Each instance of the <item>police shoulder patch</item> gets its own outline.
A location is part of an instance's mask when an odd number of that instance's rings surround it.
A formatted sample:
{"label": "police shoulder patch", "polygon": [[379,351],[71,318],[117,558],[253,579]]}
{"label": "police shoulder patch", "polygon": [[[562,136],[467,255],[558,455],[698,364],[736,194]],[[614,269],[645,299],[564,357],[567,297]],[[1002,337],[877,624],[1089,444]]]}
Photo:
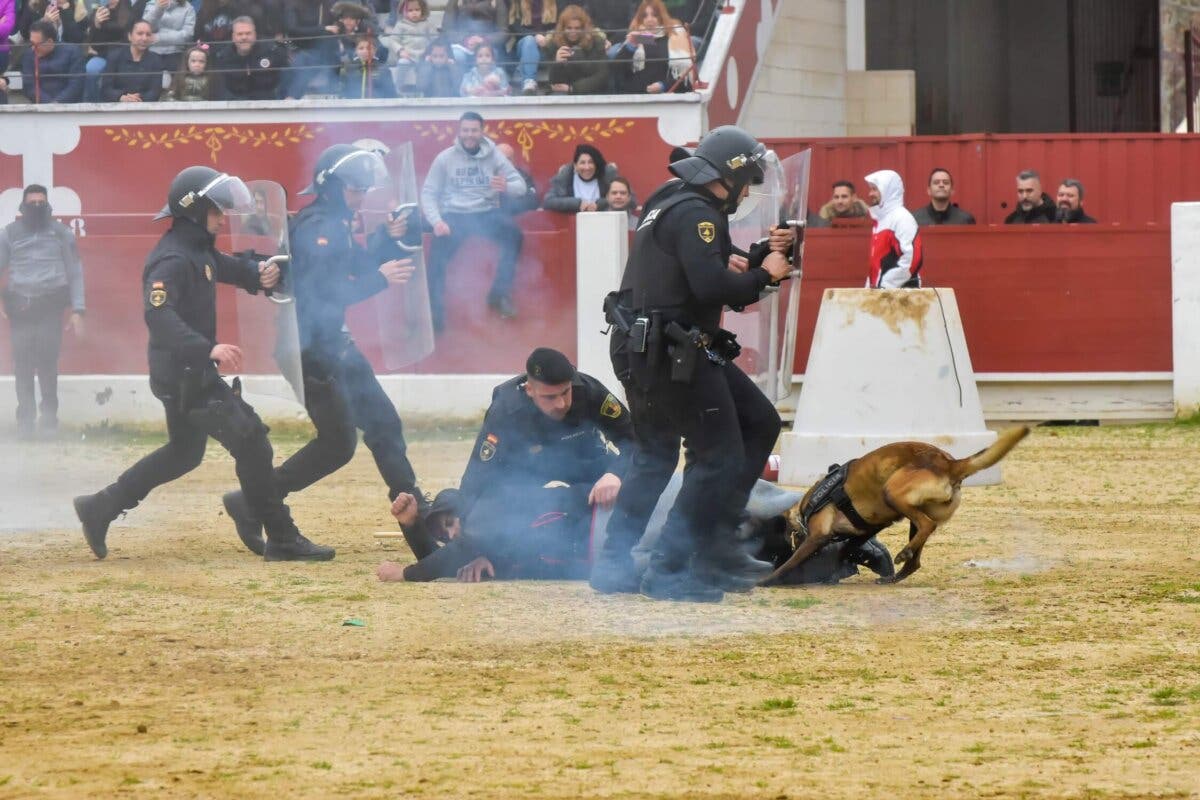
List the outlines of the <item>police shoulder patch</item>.
{"label": "police shoulder patch", "polygon": [[488,433],[480,446],[479,455],[482,461],[489,461],[496,455],[496,446],[498,443],[498,436]]}
{"label": "police shoulder patch", "polygon": [[699,237],[706,243],[710,244],[715,240],[716,234],[716,229],[714,223],[706,221],[698,222],[697,228]]}
{"label": "police shoulder patch", "polygon": [[612,394],[608,394],[601,406],[600,411],[601,415],[609,418],[616,419],[620,417],[623,410],[621,404]]}
{"label": "police shoulder patch", "polygon": [[167,292],[161,283],[156,282],[153,287],[149,295],[150,304],[154,307],[160,307],[165,304],[167,297]]}

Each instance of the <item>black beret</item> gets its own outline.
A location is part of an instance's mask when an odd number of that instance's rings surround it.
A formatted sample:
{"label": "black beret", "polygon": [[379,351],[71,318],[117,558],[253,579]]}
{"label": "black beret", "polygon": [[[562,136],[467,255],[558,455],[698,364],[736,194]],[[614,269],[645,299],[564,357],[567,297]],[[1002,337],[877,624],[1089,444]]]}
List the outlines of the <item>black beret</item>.
{"label": "black beret", "polygon": [[559,384],[571,381],[575,378],[575,369],[564,354],[554,349],[542,347],[534,350],[527,360],[526,367],[527,377],[548,384]]}

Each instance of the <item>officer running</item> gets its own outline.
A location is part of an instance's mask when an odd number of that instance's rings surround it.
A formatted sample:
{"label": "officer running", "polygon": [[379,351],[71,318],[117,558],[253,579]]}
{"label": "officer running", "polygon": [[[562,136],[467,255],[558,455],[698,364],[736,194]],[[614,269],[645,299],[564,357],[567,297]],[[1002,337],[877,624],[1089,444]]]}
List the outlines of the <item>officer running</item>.
{"label": "officer running", "polygon": [[[303,489],[347,464],[356,450],[359,429],[394,500],[399,493],[412,493],[425,504],[407,456],[401,418],[345,326],[346,309],[388,288],[407,282],[415,269],[396,242],[408,232],[404,218],[380,227],[371,235],[366,250],[352,238],[352,221],[369,191],[383,184],[388,174],[379,154],[344,143],[327,148],[317,160],[312,184],[301,193],[317,195],[315,200],[290,221],[291,269],[299,327],[306,408],[317,433],[315,437],[274,471],[282,497]],[[225,494],[223,503],[244,543],[254,553],[262,553],[262,524],[243,491]],[[432,551],[434,543],[416,527],[407,526],[404,532],[418,559]]]}
{"label": "officer running", "polygon": [[[740,128],[723,125],[704,137],[695,153],[675,161],[668,167],[678,179],[663,185],[649,198],[635,236],[615,308],[605,305],[614,328],[610,348],[615,372],[626,386],[638,445],[608,528],[608,539],[592,571],[591,585],[600,592],[640,591],[652,598],[718,602],[726,591],[746,591],[771,571],[771,565],[753,558],[737,545],[734,534],[752,488],[774,445],[782,423],[773,405],[733,361],[739,349],[732,336],[719,327],[723,306],[744,307],[757,301],[763,289],[788,277],[790,237],[772,237],[769,247],[758,248],[747,261],[730,261],[735,251],[728,232],[728,218],[748,194],[750,184],[763,182],[766,148]],[[629,549],[641,538],[653,508],[678,463],[681,438],[686,444],[689,460],[681,489],[639,584]]]}
{"label": "officer running", "polygon": [[239,372],[242,366],[241,348],[216,341],[216,282],[235,284],[251,293],[276,286],[280,276],[278,266],[229,256],[215,250],[215,238],[228,211],[249,209],[252,199],[241,179],[200,165],[181,171],[170,184],[167,205],[155,219],[172,218],[172,224],[147,259],[143,275],[144,315],[149,332],[149,372],[151,391],[164,404],[169,441],[122,474],[117,481],[96,494],[76,497],[73,502],[88,544],[99,560],[107,555],[106,536],[110,523],[126,510],[137,506],[154,488],[183,476],[201,463],[210,435],[231,453],[248,508],[263,522],[267,538],[263,554],[268,561],[333,559],[335,549],[314,544],[299,533],[274,481],[268,429],[241,396],[239,378],[230,386],[219,375]]}

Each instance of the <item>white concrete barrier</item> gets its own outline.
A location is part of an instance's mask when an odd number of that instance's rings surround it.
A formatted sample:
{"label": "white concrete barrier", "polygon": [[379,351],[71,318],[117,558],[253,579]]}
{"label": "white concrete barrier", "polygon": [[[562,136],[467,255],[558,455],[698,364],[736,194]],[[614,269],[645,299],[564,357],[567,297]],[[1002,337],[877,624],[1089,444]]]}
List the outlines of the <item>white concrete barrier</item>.
{"label": "white concrete barrier", "polygon": [[600,334],[609,327],[604,320],[603,301],[606,294],[618,287],[628,255],[629,239],[627,214],[623,212],[588,212],[576,216],[577,368],[601,382],[624,401],[623,390],[612,369],[609,353],[609,337]]}
{"label": "white concrete barrier", "polygon": [[1171,255],[1173,366],[1173,397],[1176,416],[1185,417],[1200,411],[1200,202],[1172,203],[1171,212]]}
{"label": "white concrete barrier", "polygon": [[[858,289],[829,289],[822,300],[802,389],[798,398],[793,430],[782,436],[780,483],[805,487],[826,473],[828,466],[846,461],[888,443],[906,440],[924,441],[942,448],[957,457],[965,457],[991,444],[997,435],[986,428],[954,294],[950,289],[884,290]],[[999,465],[974,476],[968,482],[976,485],[1000,482]]]}

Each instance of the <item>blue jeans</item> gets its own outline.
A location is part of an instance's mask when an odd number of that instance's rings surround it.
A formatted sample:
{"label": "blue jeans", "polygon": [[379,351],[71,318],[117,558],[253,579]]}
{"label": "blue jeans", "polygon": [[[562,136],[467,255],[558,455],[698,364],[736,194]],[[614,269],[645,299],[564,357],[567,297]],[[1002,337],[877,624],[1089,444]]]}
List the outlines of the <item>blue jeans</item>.
{"label": "blue jeans", "polygon": [[527,35],[518,41],[518,53],[519,57],[518,74],[522,81],[529,80],[536,80],[537,73],[541,55],[535,36]]}
{"label": "blue jeans", "polygon": [[84,102],[101,102],[100,90],[101,86],[101,76],[108,62],[103,58],[96,56],[89,58],[85,66]]}
{"label": "blue jeans", "polygon": [[428,284],[431,309],[435,330],[442,331],[444,322],[444,299],[447,268],[457,250],[471,237],[476,235],[495,241],[499,247],[499,257],[493,282],[488,295],[489,299],[510,298],[514,282],[518,258],[523,244],[523,234],[509,214],[498,209],[474,213],[445,212],[442,217],[451,230],[450,235],[433,237],[428,268]]}

